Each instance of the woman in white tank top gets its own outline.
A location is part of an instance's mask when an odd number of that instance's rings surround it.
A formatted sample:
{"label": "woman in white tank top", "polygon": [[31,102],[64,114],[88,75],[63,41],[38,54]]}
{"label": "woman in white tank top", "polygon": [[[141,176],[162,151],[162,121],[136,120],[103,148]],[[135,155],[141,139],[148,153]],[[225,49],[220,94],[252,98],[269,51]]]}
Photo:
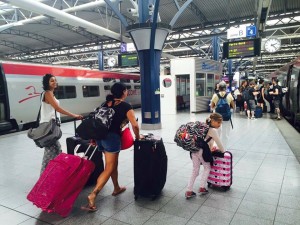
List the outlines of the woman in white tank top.
{"label": "woman in white tank top", "polygon": [[[51,119],[56,117],[55,115],[55,111],[57,111],[57,116],[59,120],[60,117],[60,113],[73,117],[77,119],[83,119],[82,115],[74,114],[60,107],[59,102],[55,97],[54,95],[54,91],[57,87],[57,83],[56,78],[54,75],[50,74],[46,74],[43,78],[43,88],[45,92],[44,91],[42,95],[41,106],[41,116],[40,123],[45,122],[49,122],[50,120]],[[55,144],[49,147],[45,147],[43,159],[42,164],[41,173],[43,172],[47,165],[49,161],[53,159],[59,154],[62,152],[60,144],[58,140]]]}

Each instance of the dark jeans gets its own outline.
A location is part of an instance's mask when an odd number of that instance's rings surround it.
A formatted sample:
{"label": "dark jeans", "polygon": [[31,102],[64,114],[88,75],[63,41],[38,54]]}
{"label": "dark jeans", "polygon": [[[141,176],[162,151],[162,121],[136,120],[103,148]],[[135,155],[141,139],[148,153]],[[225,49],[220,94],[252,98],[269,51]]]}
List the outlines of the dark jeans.
{"label": "dark jeans", "polygon": [[270,112],[273,113],[275,112],[275,107],[273,103],[273,98],[271,96],[267,95],[266,97],[265,95],[265,99],[269,102],[270,106]]}

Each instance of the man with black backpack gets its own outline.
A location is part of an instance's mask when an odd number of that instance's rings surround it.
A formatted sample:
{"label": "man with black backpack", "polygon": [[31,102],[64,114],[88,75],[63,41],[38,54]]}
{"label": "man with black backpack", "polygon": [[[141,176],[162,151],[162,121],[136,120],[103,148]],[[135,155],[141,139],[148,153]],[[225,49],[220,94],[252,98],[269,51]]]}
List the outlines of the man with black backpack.
{"label": "man with black backpack", "polygon": [[231,117],[231,112],[235,107],[234,99],[231,93],[226,93],[226,83],[223,81],[219,83],[219,93],[213,95],[211,102],[211,109],[215,112],[221,114],[223,118],[223,122],[221,128],[219,129],[222,142],[225,148],[226,150],[227,148],[227,143],[229,139],[229,135],[230,133],[231,127],[233,128]]}

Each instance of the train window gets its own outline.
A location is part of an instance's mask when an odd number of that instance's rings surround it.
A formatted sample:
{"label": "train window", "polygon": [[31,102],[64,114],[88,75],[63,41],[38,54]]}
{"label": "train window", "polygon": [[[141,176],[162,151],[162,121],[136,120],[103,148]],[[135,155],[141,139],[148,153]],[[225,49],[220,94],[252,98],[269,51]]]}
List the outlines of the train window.
{"label": "train window", "polygon": [[125,79],[121,78],[120,81],[120,82],[125,83],[130,83],[130,79]]}
{"label": "train window", "polygon": [[126,85],[127,90],[131,89],[131,86],[130,85]]}
{"label": "train window", "polygon": [[76,90],[75,86],[58,86],[58,87],[55,92],[55,97],[58,99],[65,99],[76,98],[77,94],[76,95]]}
{"label": "train window", "polygon": [[113,78],[103,78],[103,82],[115,82],[117,81]]}
{"label": "train window", "polygon": [[100,96],[99,86],[82,86],[83,96],[84,97],[95,97]]}
{"label": "train window", "polygon": [[140,80],[133,80],[135,84],[136,83],[140,83]]}
{"label": "train window", "polygon": [[104,90],[110,90],[111,88],[111,86],[109,85],[105,85],[104,88]]}
{"label": "train window", "polygon": [[140,89],[140,86],[135,85],[134,88],[135,89]]}

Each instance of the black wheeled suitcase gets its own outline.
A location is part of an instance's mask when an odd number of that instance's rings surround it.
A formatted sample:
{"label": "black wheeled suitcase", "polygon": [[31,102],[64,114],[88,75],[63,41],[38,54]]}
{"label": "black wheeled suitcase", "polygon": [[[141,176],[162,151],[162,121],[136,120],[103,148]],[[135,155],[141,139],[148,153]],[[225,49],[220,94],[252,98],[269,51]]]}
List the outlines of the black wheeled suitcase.
{"label": "black wheeled suitcase", "polygon": [[160,194],[165,184],[167,175],[167,157],[163,141],[160,137],[156,137],[152,135],[147,135],[144,139],[136,140],[134,144],[134,190],[135,200],[140,196],[145,197],[149,197],[153,200]]}
{"label": "black wheeled suitcase", "polygon": [[[85,140],[80,138],[80,137],[74,136],[66,138],[67,152],[69,154],[70,154],[74,155],[74,151],[77,145],[79,148],[77,152],[78,153],[84,153],[89,147],[92,148],[97,148],[97,146],[91,145],[89,140]],[[102,152],[97,149],[94,154],[90,160],[94,162],[95,166],[95,168],[93,172],[89,178],[86,184],[87,185],[95,185],[99,176],[103,171],[104,169],[104,165],[103,161]],[[90,153],[94,152],[90,149],[87,154],[87,157],[90,157]],[[76,127],[75,120],[74,122],[74,128]]]}

